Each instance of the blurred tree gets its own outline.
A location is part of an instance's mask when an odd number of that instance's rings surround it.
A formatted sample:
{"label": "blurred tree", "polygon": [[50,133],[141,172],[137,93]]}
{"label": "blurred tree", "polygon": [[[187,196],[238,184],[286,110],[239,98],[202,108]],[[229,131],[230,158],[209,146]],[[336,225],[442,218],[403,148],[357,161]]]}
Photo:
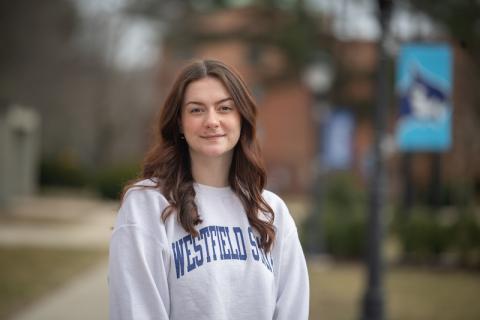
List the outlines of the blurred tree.
{"label": "blurred tree", "polygon": [[[126,71],[119,69],[115,62],[120,40],[128,26],[128,18],[122,20],[119,12],[108,11],[100,2],[87,10],[80,10],[82,1],[66,0],[47,0],[43,1],[27,0],[10,1],[0,0],[0,98],[5,104],[16,103],[31,106],[39,112],[42,119],[41,142],[43,159],[49,159],[65,153],[71,154],[79,166],[92,168],[143,152],[142,140],[145,120],[150,116],[151,98],[150,83],[152,70],[139,69]],[[135,108],[135,112],[124,112],[130,109]]]}
{"label": "blurred tree", "polygon": [[410,1],[413,7],[425,13],[439,23],[447,28],[452,37],[458,40],[461,46],[473,56],[478,68],[480,69],[480,60],[477,58],[480,57],[480,2],[473,0],[446,0],[439,2],[434,2],[427,0]]}
{"label": "blurred tree", "polygon": [[[330,47],[330,39],[321,27],[322,19],[318,13],[308,12],[303,0],[261,0],[241,1],[227,0],[201,1],[186,0],[181,2],[168,0],[164,1],[146,0],[132,2],[129,10],[136,13],[162,19],[166,24],[168,31],[165,41],[167,46],[172,46],[176,52],[190,52],[191,48],[206,41],[215,41],[239,39],[251,44],[254,49],[251,59],[255,64],[256,53],[268,46],[273,46],[281,50],[285,57],[288,64],[280,78],[298,77],[315,52],[320,49],[325,50]],[[241,8],[249,10],[250,18],[248,26],[230,31],[220,30],[203,30],[202,19],[206,15],[213,14],[222,9]],[[273,79],[263,79],[269,81]]]}
{"label": "blurred tree", "polygon": [[76,16],[75,11],[71,3],[63,0],[52,0],[39,2],[27,0],[11,1],[1,0],[0,5],[0,37],[2,45],[0,52],[0,95],[9,98],[16,95],[16,90],[35,90],[33,83],[41,77],[47,77],[57,71],[58,64],[69,54],[66,44],[73,34],[76,22]]}

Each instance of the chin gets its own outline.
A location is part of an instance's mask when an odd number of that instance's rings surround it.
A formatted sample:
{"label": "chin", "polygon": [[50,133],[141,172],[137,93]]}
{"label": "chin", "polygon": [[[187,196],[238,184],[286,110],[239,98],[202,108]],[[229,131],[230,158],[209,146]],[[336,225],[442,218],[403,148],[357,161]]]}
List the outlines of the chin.
{"label": "chin", "polygon": [[221,157],[228,154],[232,150],[226,150],[223,148],[205,148],[207,149],[199,150],[198,154],[204,157],[209,157],[214,158]]}
{"label": "chin", "polygon": [[209,157],[215,158],[218,157],[225,155],[227,153],[226,151],[214,150],[208,150],[210,151],[205,151],[203,154],[204,156]]}

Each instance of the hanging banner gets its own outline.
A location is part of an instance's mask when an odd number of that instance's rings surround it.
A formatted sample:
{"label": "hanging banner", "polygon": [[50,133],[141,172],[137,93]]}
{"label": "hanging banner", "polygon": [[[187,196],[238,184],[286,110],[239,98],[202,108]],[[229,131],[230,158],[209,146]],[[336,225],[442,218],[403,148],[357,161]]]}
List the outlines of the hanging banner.
{"label": "hanging banner", "polygon": [[345,110],[337,110],[330,112],[325,122],[323,132],[324,136],[323,143],[323,163],[326,168],[336,170],[345,170],[351,168],[353,156],[353,141],[354,119],[351,113]]}
{"label": "hanging banner", "polygon": [[406,151],[447,151],[452,145],[451,131],[451,124],[453,109],[451,101],[452,91],[452,53],[450,47],[445,44],[407,44],[402,46],[397,63],[396,86],[399,97],[400,113],[396,128],[396,140],[399,150]]}

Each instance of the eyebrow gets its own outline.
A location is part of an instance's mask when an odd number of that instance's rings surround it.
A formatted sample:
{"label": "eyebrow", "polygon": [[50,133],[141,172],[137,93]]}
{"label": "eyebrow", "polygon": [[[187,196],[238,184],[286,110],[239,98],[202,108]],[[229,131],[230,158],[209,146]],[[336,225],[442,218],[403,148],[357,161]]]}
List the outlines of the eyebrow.
{"label": "eyebrow", "polygon": [[[234,100],[230,97],[229,97],[222,99],[216,102],[215,101],[215,105],[217,105],[227,101],[232,101]],[[184,104],[186,105],[191,104],[202,105],[203,107],[204,103],[197,101],[191,100],[193,101],[188,101],[188,102]]]}

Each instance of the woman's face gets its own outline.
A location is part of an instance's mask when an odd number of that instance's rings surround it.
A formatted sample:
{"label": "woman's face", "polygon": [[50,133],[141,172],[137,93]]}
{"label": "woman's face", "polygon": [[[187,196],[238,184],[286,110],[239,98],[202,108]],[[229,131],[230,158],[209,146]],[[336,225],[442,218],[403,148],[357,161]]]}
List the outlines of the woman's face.
{"label": "woman's face", "polygon": [[191,83],[187,86],[184,97],[184,101],[181,112],[181,131],[184,135],[189,147],[190,156],[193,161],[200,158],[210,158],[227,157],[231,159],[233,150],[239,139],[241,130],[241,116],[237,109],[232,98],[222,82],[212,77],[206,77]]}

